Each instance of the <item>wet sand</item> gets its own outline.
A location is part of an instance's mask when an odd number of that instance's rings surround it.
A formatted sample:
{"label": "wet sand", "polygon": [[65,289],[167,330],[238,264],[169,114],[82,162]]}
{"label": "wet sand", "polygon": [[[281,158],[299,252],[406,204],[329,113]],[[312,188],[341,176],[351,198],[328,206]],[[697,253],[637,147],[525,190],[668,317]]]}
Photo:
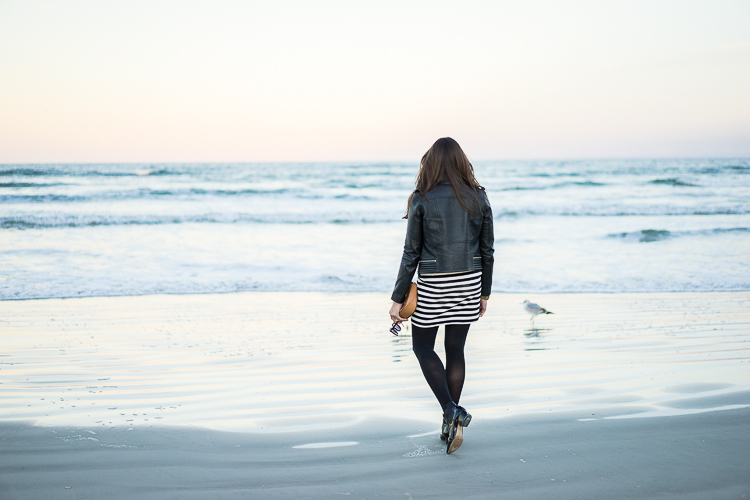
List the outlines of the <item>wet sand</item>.
{"label": "wet sand", "polygon": [[[386,294],[244,293],[217,295],[120,297],[0,302],[2,353],[0,360],[0,498],[339,498],[481,497],[528,498],[644,498],[673,495],[680,498],[750,498],[750,292],[715,293],[492,295],[489,314],[472,328],[467,348],[467,381],[461,403],[475,415],[462,449],[446,457],[438,433],[440,413],[411,352],[408,331],[397,339],[388,334]],[[524,299],[536,301],[556,314],[537,318],[533,327],[519,304]]]}
{"label": "wet sand", "polygon": [[[94,431],[84,428],[53,428],[1,423],[0,494],[3,499],[111,498],[116,499],[219,498],[482,498],[558,498],[563,499],[638,498],[725,499],[750,497],[750,408],[670,417],[580,421],[573,415],[538,416],[479,421],[466,429],[467,443],[453,455],[444,455],[436,434],[410,438],[424,429],[424,423],[402,419],[370,419],[346,428],[316,432],[268,434],[235,433],[183,428],[154,428],[131,432],[121,429]],[[349,446],[298,448],[313,443],[343,443]]]}

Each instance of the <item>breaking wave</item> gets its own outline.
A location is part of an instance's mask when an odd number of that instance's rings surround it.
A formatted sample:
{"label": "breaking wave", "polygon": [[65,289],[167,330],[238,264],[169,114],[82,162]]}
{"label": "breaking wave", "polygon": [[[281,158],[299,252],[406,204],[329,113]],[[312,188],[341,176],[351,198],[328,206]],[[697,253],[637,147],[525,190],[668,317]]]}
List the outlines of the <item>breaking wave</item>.
{"label": "breaking wave", "polygon": [[626,232],[607,235],[611,238],[621,238],[629,240],[637,240],[638,242],[647,243],[665,240],[670,238],[694,236],[704,236],[719,235],[729,233],[745,233],[750,232],[750,228],[739,227],[737,228],[718,228],[706,230],[680,231],[674,231],[655,229],[646,229],[634,232]]}

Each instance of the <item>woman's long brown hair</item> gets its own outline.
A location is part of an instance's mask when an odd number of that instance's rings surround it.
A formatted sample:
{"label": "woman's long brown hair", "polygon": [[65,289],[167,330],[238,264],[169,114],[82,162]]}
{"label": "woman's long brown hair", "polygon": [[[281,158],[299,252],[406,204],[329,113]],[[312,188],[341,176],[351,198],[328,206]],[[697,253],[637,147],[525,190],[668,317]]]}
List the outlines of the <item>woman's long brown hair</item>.
{"label": "woman's long brown hair", "polygon": [[420,163],[420,168],[416,178],[415,191],[409,196],[405,218],[408,218],[410,202],[415,192],[419,192],[426,198],[428,192],[441,182],[447,179],[450,183],[461,207],[469,213],[475,213],[478,208],[475,198],[467,196],[467,187],[475,193],[484,189],[475,178],[473,166],[457,142],[448,136],[437,140],[423,156]]}

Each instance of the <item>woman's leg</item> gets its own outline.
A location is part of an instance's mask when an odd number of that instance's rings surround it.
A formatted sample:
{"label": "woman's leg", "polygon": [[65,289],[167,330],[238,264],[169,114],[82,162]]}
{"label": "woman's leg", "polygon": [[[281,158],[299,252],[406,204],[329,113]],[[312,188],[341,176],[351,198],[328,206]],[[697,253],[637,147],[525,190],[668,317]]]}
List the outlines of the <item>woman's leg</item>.
{"label": "woman's leg", "polygon": [[464,348],[470,324],[458,324],[454,325],[445,325],[445,332],[446,371],[446,379],[449,393],[453,402],[458,404],[465,378],[465,367]]}
{"label": "woman's leg", "polygon": [[412,335],[413,351],[417,357],[426,380],[439,402],[444,411],[447,405],[452,402],[446,377],[446,372],[442,363],[439,357],[434,350],[434,346],[438,327],[421,328],[412,324]]}

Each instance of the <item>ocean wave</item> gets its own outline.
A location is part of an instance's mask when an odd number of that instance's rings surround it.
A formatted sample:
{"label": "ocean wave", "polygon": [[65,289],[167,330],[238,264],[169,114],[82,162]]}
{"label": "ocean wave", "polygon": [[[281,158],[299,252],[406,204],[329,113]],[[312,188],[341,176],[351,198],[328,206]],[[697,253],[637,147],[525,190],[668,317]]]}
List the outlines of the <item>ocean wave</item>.
{"label": "ocean wave", "polygon": [[386,218],[375,214],[360,214],[348,216],[340,214],[232,214],[223,213],[219,214],[169,215],[136,215],[103,216],[97,215],[61,215],[0,217],[0,229],[39,229],[67,227],[71,228],[78,227],[179,224],[193,223],[210,224],[260,223],[267,224],[367,224],[400,221],[395,217]]}
{"label": "ocean wave", "polygon": [[697,184],[688,183],[680,180],[676,178],[669,178],[667,179],[656,179],[648,182],[651,184],[658,184],[676,186],[697,187]]}
{"label": "ocean wave", "polygon": [[[384,164],[289,163],[285,164],[58,164],[0,165],[0,240],[6,249],[0,253],[0,298],[16,298],[208,292],[246,290],[391,291],[407,223],[401,219],[419,165],[415,162]],[[533,161],[474,162],[477,178],[487,189],[496,222],[498,257],[514,265],[496,267],[497,291],[551,292],[700,291],[750,289],[750,273],[743,250],[750,233],[750,159],[691,160]],[[554,265],[539,266],[553,252]],[[586,272],[595,260],[596,272]]]}
{"label": "ocean wave", "polygon": [[262,194],[266,195],[270,194],[303,193],[303,191],[298,189],[283,188],[275,189],[263,189],[217,190],[209,190],[197,188],[191,188],[193,189],[167,192],[165,193],[171,195],[200,194],[205,195],[224,196],[249,195]]}
{"label": "ocean wave", "polygon": [[671,238],[691,236],[706,236],[730,233],[743,233],[750,232],[750,228],[740,227],[736,228],[719,228],[703,230],[681,231],[675,231],[651,229],[645,229],[640,231],[611,234],[606,235],[611,238],[621,238],[629,240],[635,240],[643,243],[647,243],[665,240]]}
{"label": "ocean wave", "polygon": [[518,215],[541,216],[552,216],[557,215],[569,217],[584,216],[608,217],[613,216],[675,216],[698,215],[741,215],[750,214],[750,206],[736,206],[732,207],[722,206],[707,208],[661,206],[631,207],[624,207],[615,205],[610,207],[598,207],[594,206],[576,210],[568,210],[564,208],[556,210],[557,207],[550,207],[548,211],[535,209],[523,210],[517,210]]}
{"label": "ocean wave", "polygon": [[0,170],[0,176],[38,176],[53,175],[50,171],[27,168],[15,168],[13,169]]}
{"label": "ocean wave", "polygon": [[608,237],[617,237],[631,240],[636,239],[640,242],[645,242],[645,243],[663,240],[672,236],[671,232],[667,230],[644,229],[644,230],[633,232],[625,232],[617,234],[609,234]]}
{"label": "ocean wave", "polygon": [[[140,189],[109,191],[100,191],[79,195],[69,195],[58,193],[34,194],[0,194],[0,202],[7,203],[43,203],[47,202],[66,203],[91,202],[107,200],[119,200],[153,198],[176,197],[189,198],[235,196],[296,194],[303,199],[308,194],[303,191],[291,189],[242,189],[238,190],[224,189],[218,189],[210,190],[197,188],[177,189],[144,189]],[[32,184],[23,186],[12,186],[15,187],[32,187],[45,186],[41,184]],[[348,195],[334,196],[340,199]],[[367,197],[359,196],[358,199],[367,199]]]}
{"label": "ocean wave", "polygon": [[[359,276],[351,281],[343,280],[334,275],[323,275],[312,279],[290,279],[283,281],[268,279],[226,280],[195,283],[188,281],[165,281],[157,283],[134,283],[130,280],[102,280],[105,284],[77,290],[57,283],[45,286],[32,286],[13,288],[0,288],[0,300],[16,300],[148,295],[175,295],[190,294],[229,293],[251,291],[260,292],[312,292],[357,294],[362,293],[374,293],[391,294],[392,283],[383,284],[371,281]],[[739,277],[732,281],[715,283],[711,282],[691,283],[659,279],[647,280],[633,280],[608,284],[586,282],[562,283],[548,281],[533,283],[523,280],[516,281],[504,280],[493,288],[493,293],[520,293],[539,294],[562,293],[633,293],[686,292],[726,292],[750,290],[750,282]]]}
{"label": "ocean wave", "polygon": [[[275,224],[347,224],[402,223],[402,211],[399,205],[392,210],[375,211],[347,210],[317,211],[313,209],[299,212],[284,212],[258,213],[238,211],[183,214],[176,213],[156,214],[142,214],[124,213],[103,215],[95,213],[87,214],[57,212],[40,214],[16,213],[0,217],[0,229],[37,229],[67,227],[180,224],[189,223],[214,224],[270,223]],[[697,211],[687,208],[683,211],[668,211],[664,212],[651,210],[625,211],[615,209],[606,213],[601,210],[581,211],[566,211],[512,210],[494,209],[493,216],[496,222],[505,218],[514,219],[528,217],[608,217],[631,216],[739,215],[750,214],[750,208],[731,210],[719,208],[712,211],[703,210]],[[607,236],[646,241],[656,241],[677,235],[714,234],[724,231],[745,231],[745,228],[736,228],[729,230],[718,229],[700,232],[672,232],[666,231],[669,235],[659,235],[648,231],[662,231],[654,229],[625,233],[611,234]]]}
{"label": "ocean wave", "polygon": [[502,187],[492,190],[501,191],[514,191],[537,190],[545,190],[552,189],[575,186],[580,186],[587,187],[585,186],[595,187],[608,185],[607,183],[588,181],[584,181],[580,182],[564,182],[548,185],[519,185],[507,187]]}
{"label": "ocean wave", "polygon": [[53,167],[44,169],[23,167],[6,169],[0,170],[0,176],[21,176],[78,177],[100,176],[109,177],[126,177],[172,175],[179,175],[183,172],[175,171],[171,171],[165,168],[153,168],[134,166],[125,169],[112,167],[98,170],[96,169],[86,169],[77,164],[74,169],[67,165],[59,168]]}
{"label": "ocean wave", "polygon": [[64,185],[63,183],[39,183],[17,182],[10,182],[8,183],[0,183],[0,188],[31,188],[50,187]]}
{"label": "ocean wave", "polygon": [[25,195],[19,195],[13,194],[11,195],[0,195],[0,203],[34,203],[57,202],[82,202],[90,200],[89,196],[74,196],[58,194]]}
{"label": "ocean wave", "polygon": [[750,205],[730,206],[725,206],[718,205],[714,207],[700,208],[689,206],[680,207],[659,205],[645,206],[624,206],[620,205],[577,207],[573,208],[550,205],[546,206],[524,207],[497,206],[493,203],[493,214],[496,219],[500,217],[537,217],[542,216],[547,217],[551,216],[574,217],[610,217],[633,216],[680,216],[703,215],[745,215],[750,214]]}
{"label": "ocean wave", "polygon": [[87,173],[86,175],[98,176],[117,177],[147,176],[179,175],[182,173],[171,171],[164,169],[155,170],[149,169],[138,169],[131,172],[106,172],[92,171]]}

